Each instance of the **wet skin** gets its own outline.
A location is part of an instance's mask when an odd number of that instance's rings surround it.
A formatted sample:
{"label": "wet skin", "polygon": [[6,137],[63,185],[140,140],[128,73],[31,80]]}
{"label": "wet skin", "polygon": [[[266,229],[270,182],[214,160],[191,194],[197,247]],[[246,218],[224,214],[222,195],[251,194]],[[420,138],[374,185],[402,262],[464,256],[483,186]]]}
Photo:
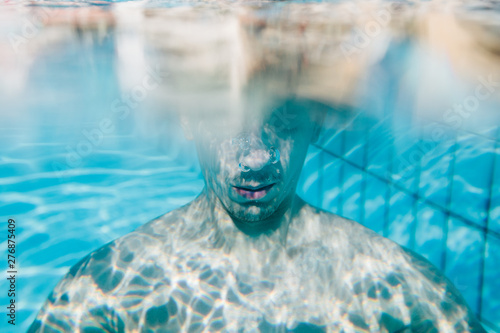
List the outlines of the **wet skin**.
{"label": "wet skin", "polygon": [[[221,117],[226,121],[216,118],[193,126],[199,130],[191,129],[197,148],[199,158],[209,196],[213,205],[222,204],[224,209],[238,225],[254,228],[270,225],[270,220],[281,220],[285,211],[291,208],[291,204],[309,144],[316,139],[319,133],[319,126],[311,119],[312,115],[304,111],[306,102],[288,101],[272,109],[272,112],[260,114],[248,112],[242,119],[227,119],[228,115]],[[236,131],[228,132],[223,128],[236,127]],[[279,161],[273,160],[273,153],[279,155]],[[223,122],[222,128],[216,126]],[[233,125],[226,125],[229,121]]]}
{"label": "wet skin", "polygon": [[298,179],[309,145],[318,136],[319,126],[313,113],[300,112],[302,101],[294,101],[292,105],[282,105],[271,112],[245,117],[229,134],[206,120],[188,122],[187,135],[195,140],[206,187],[193,202],[150,222],[94,252],[75,265],[54,290],[38,315],[30,330],[48,332],[60,331],[111,332],[131,331],[157,332],[248,331],[277,332],[293,331],[310,332],[324,331],[335,332],[484,332],[456,289],[426,260],[352,221],[317,209],[305,203],[295,193]]}

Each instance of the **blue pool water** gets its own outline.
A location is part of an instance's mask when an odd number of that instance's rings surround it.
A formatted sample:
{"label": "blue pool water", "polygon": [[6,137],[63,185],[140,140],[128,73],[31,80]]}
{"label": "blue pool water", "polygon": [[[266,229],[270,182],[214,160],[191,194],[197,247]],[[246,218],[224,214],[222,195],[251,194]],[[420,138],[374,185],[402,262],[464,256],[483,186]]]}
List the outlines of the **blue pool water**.
{"label": "blue pool water", "polygon": [[[17,313],[15,329],[2,318],[0,328],[2,332],[26,331],[52,289],[70,267],[91,251],[135,229],[146,222],[193,199],[204,186],[192,143],[186,140],[175,116],[159,114],[163,107],[156,92],[121,118],[112,108],[141,76],[148,61],[137,48],[149,49],[151,45],[137,37],[137,31],[94,30],[75,32],[63,25],[52,28],[40,28],[17,53],[7,39],[0,41],[0,66],[6,74],[0,80],[0,216],[3,225],[1,247],[6,259],[8,218],[16,220]],[[500,290],[498,286],[500,255],[500,132],[498,119],[492,116],[500,106],[497,90],[458,126],[434,116],[465,100],[480,83],[479,79],[464,80],[447,59],[407,41],[393,40],[382,55],[367,67],[354,90],[356,105],[346,114],[329,114],[320,140],[310,147],[299,185],[299,194],[309,203],[356,221],[426,257],[452,281],[490,332],[500,332]],[[0,5],[0,33],[21,32],[30,8],[7,3]],[[2,315],[5,311],[7,283],[4,278],[0,284]],[[95,136],[96,130],[112,126],[111,131]],[[428,93],[424,97],[413,94],[416,90]],[[430,92],[423,88],[435,83]],[[417,112],[423,103],[426,112]],[[67,7],[80,6],[77,1]],[[437,140],[432,135],[442,133]]]}

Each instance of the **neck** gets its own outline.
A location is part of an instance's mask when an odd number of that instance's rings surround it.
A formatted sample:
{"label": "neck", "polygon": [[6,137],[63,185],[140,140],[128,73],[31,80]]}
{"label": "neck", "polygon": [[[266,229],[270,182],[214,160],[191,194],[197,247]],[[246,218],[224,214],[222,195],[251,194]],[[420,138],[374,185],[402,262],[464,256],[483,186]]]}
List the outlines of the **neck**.
{"label": "neck", "polygon": [[[287,234],[289,226],[305,203],[294,193],[285,199],[274,213],[270,216],[260,221],[250,222],[240,220],[230,214],[225,208],[215,194],[205,187],[202,192],[195,201],[193,208],[197,209],[201,209],[205,212],[207,219],[207,226],[211,226],[213,232],[211,237],[214,245],[223,246],[229,251],[237,244],[255,245],[262,249],[277,246],[286,247]],[[241,246],[243,249],[247,246]]]}

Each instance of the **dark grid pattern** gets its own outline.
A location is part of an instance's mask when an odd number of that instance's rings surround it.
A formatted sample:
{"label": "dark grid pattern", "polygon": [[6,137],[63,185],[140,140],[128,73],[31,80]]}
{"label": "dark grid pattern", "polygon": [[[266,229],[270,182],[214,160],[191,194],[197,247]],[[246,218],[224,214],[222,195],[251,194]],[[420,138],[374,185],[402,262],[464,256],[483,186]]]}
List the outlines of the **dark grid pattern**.
{"label": "dark grid pattern", "polygon": [[489,130],[490,136],[462,131],[454,133],[448,141],[429,143],[423,134],[424,126],[395,129],[391,118],[375,122],[359,114],[340,125],[331,126],[317,143],[312,146],[305,167],[305,177],[301,194],[320,207],[356,221],[397,242],[423,255],[441,269],[462,293],[471,307],[482,321],[496,331],[500,331],[500,322],[496,315],[500,310],[500,293],[496,289],[498,257],[496,249],[500,249],[500,222],[491,212],[500,210],[499,189],[500,185],[499,154],[500,129]]}

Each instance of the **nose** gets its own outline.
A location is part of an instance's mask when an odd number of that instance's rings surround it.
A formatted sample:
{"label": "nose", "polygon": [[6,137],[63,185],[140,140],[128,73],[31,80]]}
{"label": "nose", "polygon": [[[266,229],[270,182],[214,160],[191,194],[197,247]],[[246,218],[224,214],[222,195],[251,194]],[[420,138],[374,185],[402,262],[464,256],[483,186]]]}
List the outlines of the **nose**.
{"label": "nose", "polygon": [[267,151],[262,149],[252,150],[249,154],[244,157],[240,163],[240,168],[244,171],[258,171],[262,169],[269,164],[269,155]]}
{"label": "nose", "polygon": [[241,151],[240,163],[239,165],[240,169],[244,172],[253,171],[258,171],[262,169],[267,165],[277,163],[279,159],[279,151],[273,147],[269,147],[262,142],[262,139],[254,135],[239,138],[239,147]]}

